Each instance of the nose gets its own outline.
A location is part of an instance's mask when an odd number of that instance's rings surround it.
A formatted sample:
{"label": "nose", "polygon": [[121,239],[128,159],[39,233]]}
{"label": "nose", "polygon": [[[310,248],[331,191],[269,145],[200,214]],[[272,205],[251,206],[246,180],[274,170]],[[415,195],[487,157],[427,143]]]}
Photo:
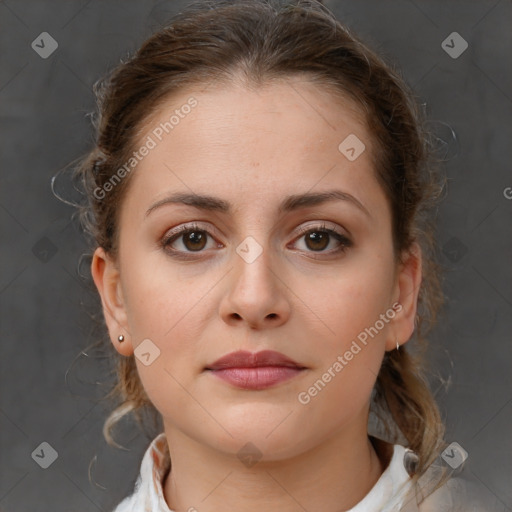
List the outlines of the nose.
{"label": "nose", "polygon": [[264,249],[255,259],[246,259],[238,254],[234,254],[234,268],[228,275],[228,289],[220,305],[220,314],[226,323],[233,326],[245,324],[252,329],[263,329],[280,326],[288,320],[291,309],[288,297],[290,289],[278,274],[278,269],[272,266],[270,250]]}

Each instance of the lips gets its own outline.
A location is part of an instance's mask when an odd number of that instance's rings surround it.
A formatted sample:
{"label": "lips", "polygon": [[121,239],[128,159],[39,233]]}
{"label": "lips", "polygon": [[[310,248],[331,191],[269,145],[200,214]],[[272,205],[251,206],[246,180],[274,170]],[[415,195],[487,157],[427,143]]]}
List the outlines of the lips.
{"label": "lips", "polygon": [[306,368],[293,360],[278,352],[272,351],[262,351],[257,353],[253,353],[245,351],[238,351],[224,356],[205,368],[211,374],[234,387],[249,390],[262,390],[271,387],[288,380],[302,373]]}
{"label": "lips", "polygon": [[220,370],[232,368],[247,368],[270,367],[282,367],[302,369],[305,368],[298,363],[280,353],[275,351],[266,350],[257,353],[253,353],[246,351],[239,351],[228,354],[219,359],[212,364],[206,367],[207,370]]}

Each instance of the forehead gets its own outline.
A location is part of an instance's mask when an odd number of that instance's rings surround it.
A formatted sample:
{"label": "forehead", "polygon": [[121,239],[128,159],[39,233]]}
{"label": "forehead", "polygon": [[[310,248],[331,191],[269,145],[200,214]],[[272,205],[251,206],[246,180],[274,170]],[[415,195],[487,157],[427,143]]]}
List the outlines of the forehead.
{"label": "forehead", "polygon": [[[137,164],[130,188],[138,196],[145,195],[154,199],[172,189],[217,195],[229,194],[242,202],[246,199],[265,201],[281,198],[284,193],[302,193],[318,185],[345,184],[355,195],[368,187],[368,180],[374,180],[371,155],[373,147],[362,112],[352,101],[329,93],[326,89],[301,78],[279,80],[256,89],[251,89],[239,84],[198,86],[183,90],[161,102],[141,129],[135,149],[151,141],[152,149]],[[347,158],[346,147],[347,139],[360,155],[354,160]]]}
{"label": "forehead", "polygon": [[[137,145],[141,144],[146,136],[152,136],[158,146],[172,146],[179,145],[185,149],[203,143],[225,147],[250,142],[257,142],[260,150],[263,145],[266,149],[278,147],[286,140],[291,144],[295,141],[295,153],[307,153],[311,145],[316,146],[325,140],[325,146],[335,144],[335,150],[346,135],[357,133],[365,142],[368,153],[372,149],[365,116],[361,108],[344,93],[313,82],[307,77],[296,76],[277,79],[258,87],[245,85],[239,80],[195,86],[183,89],[159,101],[148,117],[141,122]],[[192,130],[195,137],[189,137]]]}

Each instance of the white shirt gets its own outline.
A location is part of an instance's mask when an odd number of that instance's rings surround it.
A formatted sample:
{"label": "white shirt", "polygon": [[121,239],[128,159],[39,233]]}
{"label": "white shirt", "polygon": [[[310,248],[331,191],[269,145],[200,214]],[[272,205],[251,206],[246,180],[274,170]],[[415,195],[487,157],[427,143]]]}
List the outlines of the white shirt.
{"label": "white shirt", "polygon": [[[446,485],[433,493],[418,508],[413,491],[412,481],[404,466],[404,456],[408,450],[400,445],[394,445],[391,460],[379,479],[367,495],[356,505],[346,512],[397,512],[401,511],[444,512],[459,510],[466,512],[488,512],[495,509],[487,508],[481,508],[472,500],[468,501],[465,491],[466,487],[457,479],[451,479],[455,484],[450,486]],[[170,457],[165,433],[161,433],[153,440],[144,454],[139,475],[135,484],[134,492],[120,503],[113,512],[174,512],[168,506],[165,500],[163,490],[163,482],[169,470],[170,464]],[[460,495],[456,500],[453,495],[454,490]],[[189,510],[194,511],[193,506]]]}

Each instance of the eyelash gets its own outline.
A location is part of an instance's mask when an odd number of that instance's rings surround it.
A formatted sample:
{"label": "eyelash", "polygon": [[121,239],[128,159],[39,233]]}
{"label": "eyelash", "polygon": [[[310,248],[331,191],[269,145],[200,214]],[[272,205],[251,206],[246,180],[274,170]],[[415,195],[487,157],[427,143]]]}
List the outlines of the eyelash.
{"label": "eyelash", "polygon": [[[194,257],[188,256],[188,254],[200,253],[205,251],[182,251],[170,249],[170,245],[184,235],[196,231],[206,234],[212,238],[214,238],[210,232],[196,224],[182,225],[172,233],[164,236],[161,242],[162,248],[172,257],[184,259],[190,259]],[[322,254],[331,255],[339,253],[345,253],[348,248],[352,247],[352,242],[344,235],[331,228],[327,228],[325,223],[317,226],[299,227],[299,236],[294,240],[297,240],[307,234],[313,232],[321,232],[326,233],[333,237],[340,243],[340,247],[336,249],[328,251],[306,251],[313,254],[317,254],[316,258],[321,257]]]}

